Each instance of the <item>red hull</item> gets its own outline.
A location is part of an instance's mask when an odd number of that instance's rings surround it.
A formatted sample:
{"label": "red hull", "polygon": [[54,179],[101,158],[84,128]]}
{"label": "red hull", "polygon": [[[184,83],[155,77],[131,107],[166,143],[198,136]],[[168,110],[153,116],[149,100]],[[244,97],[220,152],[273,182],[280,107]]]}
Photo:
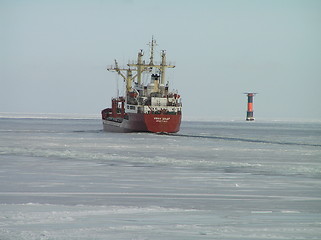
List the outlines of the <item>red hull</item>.
{"label": "red hull", "polygon": [[159,133],[174,133],[179,131],[181,122],[181,114],[177,115],[159,114],[144,114],[145,123],[148,131],[150,132]]}
{"label": "red hull", "polygon": [[128,114],[128,119],[123,119],[117,122],[109,120],[103,120],[104,130],[108,131],[117,132],[142,132],[165,133],[174,133],[179,131],[181,122],[181,114],[174,115],[170,114],[148,114],[138,113],[136,114]]}

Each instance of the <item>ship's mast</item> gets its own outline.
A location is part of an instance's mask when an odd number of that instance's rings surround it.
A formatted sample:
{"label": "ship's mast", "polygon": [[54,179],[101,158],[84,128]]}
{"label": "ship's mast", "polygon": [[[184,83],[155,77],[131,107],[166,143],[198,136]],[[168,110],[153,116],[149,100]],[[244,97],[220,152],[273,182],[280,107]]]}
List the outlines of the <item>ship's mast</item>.
{"label": "ship's mast", "polygon": [[152,36],[152,41],[148,44],[150,47],[150,60],[149,64],[144,64],[142,61],[142,55],[143,57],[142,49],[138,54],[137,63],[135,64],[128,64],[128,66],[136,67],[137,69],[137,78],[138,84],[141,84],[141,76],[142,72],[146,71],[153,67],[158,69],[160,70],[161,80],[160,84],[165,86],[165,74],[166,68],[173,68],[176,66],[174,65],[168,65],[166,62],[166,51],[164,50],[161,51],[161,61],[160,65],[154,65],[154,47],[157,46],[156,41]]}
{"label": "ship's mast", "polygon": [[141,48],[141,50],[138,54],[137,63],[136,68],[137,66],[137,79],[138,85],[141,85],[141,77],[143,65],[142,59],[143,55],[143,51]]}
{"label": "ship's mast", "polygon": [[152,41],[148,44],[150,47],[150,61],[149,65],[152,66],[154,65],[153,60],[154,50],[154,46],[157,46],[156,42],[157,41],[153,39],[153,35],[152,37]]}
{"label": "ship's mast", "polygon": [[[132,81],[136,78],[137,74],[133,76],[132,70],[133,71],[138,71],[134,69],[130,69],[130,67],[126,68],[128,69],[123,68],[119,68],[118,63],[115,58],[115,66],[111,66],[111,67],[106,69],[109,71],[114,71],[118,73],[124,80],[126,83],[126,90],[127,92],[131,91],[132,87]],[[125,71],[126,73],[126,75],[123,74],[122,71]]]}
{"label": "ship's mast", "polygon": [[[136,63],[126,64],[128,65],[128,69],[123,68],[119,68],[117,61],[115,59],[115,66],[113,66],[109,68],[106,69],[109,71],[114,71],[118,73],[126,82],[126,89],[129,93],[132,89],[132,82],[137,76],[137,81],[138,85],[142,85],[142,73],[145,71],[152,70],[150,69],[155,68],[159,69],[160,73],[160,80],[159,84],[163,86],[165,85],[165,74],[166,68],[174,68],[175,66],[176,65],[171,65],[166,63],[166,51],[164,50],[161,51],[161,61],[160,65],[155,65],[154,62],[154,47],[157,46],[156,42],[152,35],[152,41],[148,44],[150,47],[150,60],[149,64],[145,64],[145,61],[142,60],[143,55],[144,55],[142,50],[141,49],[139,53],[138,51],[137,61]],[[137,71],[137,74],[133,76],[133,71]],[[134,67],[137,69],[132,69],[129,67]],[[127,73],[122,73],[125,72]]]}

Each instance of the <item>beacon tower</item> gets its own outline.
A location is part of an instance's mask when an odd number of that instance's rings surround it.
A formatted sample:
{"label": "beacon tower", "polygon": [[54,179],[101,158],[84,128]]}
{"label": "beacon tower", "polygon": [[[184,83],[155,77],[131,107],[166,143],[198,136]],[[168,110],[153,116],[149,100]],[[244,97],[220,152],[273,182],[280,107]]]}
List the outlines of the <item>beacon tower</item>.
{"label": "beacon tower", "polygon": [[254,121],[255,119],[253,115],[253,99],[254,95],[258,94],[256,93],[243,93],[247,95],[248,99],[247,110],[246,121]]}

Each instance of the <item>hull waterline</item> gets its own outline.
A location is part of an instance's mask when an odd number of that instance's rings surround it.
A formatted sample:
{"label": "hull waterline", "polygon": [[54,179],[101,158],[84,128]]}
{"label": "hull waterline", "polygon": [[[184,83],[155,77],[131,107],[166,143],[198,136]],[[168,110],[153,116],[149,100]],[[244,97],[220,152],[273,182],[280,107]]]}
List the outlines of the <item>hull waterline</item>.
{"label": "hull waterline", "polygon": [[181,115],[177,115],[155,114],[129,114],[129,120],[125,119],[121,121],[103,120],[103,127],[105,131],[114,132],[126,133],[131,132],[141,132],[164,133],[177,133],[180,129],[181,119]]}

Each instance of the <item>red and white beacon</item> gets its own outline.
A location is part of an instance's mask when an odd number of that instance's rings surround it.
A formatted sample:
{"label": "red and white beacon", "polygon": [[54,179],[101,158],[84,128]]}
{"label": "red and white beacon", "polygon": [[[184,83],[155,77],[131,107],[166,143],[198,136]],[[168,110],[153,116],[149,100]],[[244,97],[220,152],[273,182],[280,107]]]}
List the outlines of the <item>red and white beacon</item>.
{"label": "red and white beacon", "polygon": [[255,119],[253,115],[253,97],[258,93],[243,93],[247,95],[248,99],[247,110],[246,121],[254,121]]}

